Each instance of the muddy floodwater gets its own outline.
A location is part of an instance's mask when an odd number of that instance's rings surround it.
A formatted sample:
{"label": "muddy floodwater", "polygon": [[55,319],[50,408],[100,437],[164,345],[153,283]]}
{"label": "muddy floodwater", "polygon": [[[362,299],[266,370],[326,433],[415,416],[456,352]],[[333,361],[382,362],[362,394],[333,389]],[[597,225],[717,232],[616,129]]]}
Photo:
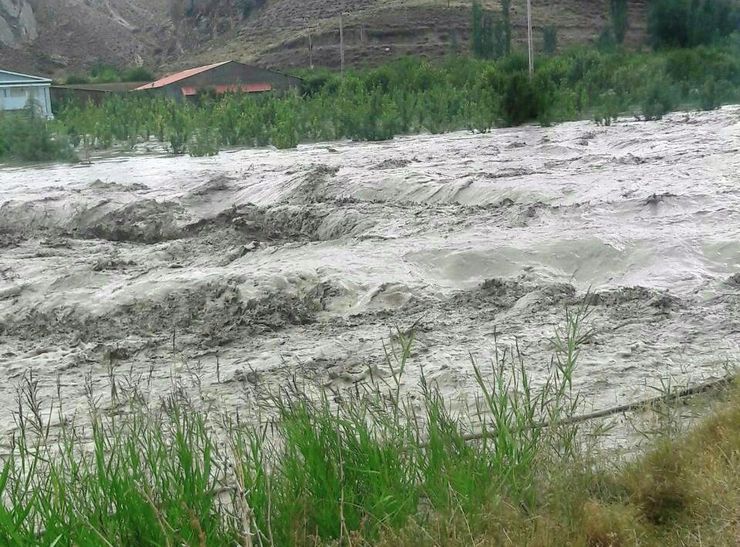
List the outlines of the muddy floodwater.
{"label": "muddy floodwater", "polygon": [[154,393],[165,393],[179,377],[225,409],[245,407],[256,391],[278,387],[294,379],[337,388],[390,374],[383,355],[392,329],[416,327],[415,353],[403,380],[408,387],[417,383],[421,369],[453,399],[476,393],[471,357],[489,364],[496,332],[502,345],[517,341],[533,378],[542,377],[550,364],[551,336],[563,319],[565,307],[579,304],[590,288],[592,340],[583,348],[576,383],[595,409],[648,396],[663,377],[690,384],[719,377],[740,358],[740,107],[727,107],[711,113],[674,114],[658,122],[623,121],[606,129],[588,122],[499,130],[482,136],[464,132],[399,138],[385,143],[337,143],[301,146],[296,150],[239,150],[205,158],[144,155],[95,160],[92,165],[0,168],[0,430],[10,430],[17,383],[32,369],[46,399],[60,392],[68,410],[86,406],[85,377],[103,394],[108,393],[110,367],[121,378],[144,380]]}

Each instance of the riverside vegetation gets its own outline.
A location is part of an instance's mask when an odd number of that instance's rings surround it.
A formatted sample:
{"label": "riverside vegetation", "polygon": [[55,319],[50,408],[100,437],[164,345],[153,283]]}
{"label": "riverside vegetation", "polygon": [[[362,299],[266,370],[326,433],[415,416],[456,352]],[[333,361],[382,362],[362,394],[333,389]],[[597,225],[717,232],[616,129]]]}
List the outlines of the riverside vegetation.
{"label": "riverside vegetation", "polygon": [[735,386],[698,429],[683,433],[668,390],[665,405],[653,409],[660,425],[648,453],[630,462],[596,456],[589,441],[600,430],[572,420],[583,404],[572,383],[579,356],[590,339],[586,307],[567,312],[565,322],[552,341],[554,354],[549,375],[535,386],[517,349],[499,345],[493,364],[473,364],[479,388],[478,398],[454,412],[436,384],[424,377],[415,389],[401,388],[406,367],[421,366],[413,356],[413,331],[398,331],[387,352],[388,379],[376,378],[330,396],[306,397],[307,386],[291,386],[266,398],[263,413],[254,416],[224,415],[199,393],[189,393],[182,379],[173,378],[173,392],[160,399],[149,398],[146,378],[120,378],[111,370],[109,394],[104,397],[89,384],[89,414],[69,414],[62,400],[41,400],[36,379],[30,374],[19,389],[15,431],[0,468],[0,543],[7,545],[474,545],[684,545],[689,544],[732,545],[737,533],[736,511],[740,500],[740,393]]}
{"label": "riverside vegetation", "polygon": [[[485,11],[476,0],[472,5],[471,59],[454,55],[438,65],[417,59],[399,60],[373,70],[357,70],[342,76],[326,71],[306,72],[302,90],[281,95],[209,97],[203,94],[195,104],[142,96],[110,99],[101,105],[66,104],[59,108],[53,124],[35,118],[32,107],[23,115],[0,116],[0,158],[21,161],[66,160],[81,151],[84,155],[119,144],[134,147],[155,137],[175,154],[214,155],[223,147],[272,145],[278,148],[295,148],[299,143],[343,139],[374,141],[391,139],[396,135],[426,132],[439,133],[462,129],[487,133],[492,127],[536,121],[543,124],[589,117],[606,126],[625,112],[651,121],[678,107],[697,107],[707,111],[740,99],[740,8],[731,0],[651,0],[648,11],[648,31],[653,53],[629,53],[621,47],[630,23],[626,0],[609,1],[609,24],[603,29],[596,48],[575,48],[556,57],[557,29],[552,26],[542,29],[546,55],[537,60],[534,78],[527,75],[528,60],[512,49],[511,0],[500,0],[500,15]],[[76,75],[69,80],[74,82],[148,79],[152,76],[143,68],[124,70],[98,64],[88,77]],[[245,16],[262,3],[256,0],[242,1]]]}
{"label": "riverside vegetation", "polygon": [[196,104],[138,95],[112,98],[99,105],[66,104],[59,108],[55,121],[36,120],[30,110],[24,115],[7,115],[0,118],[0,159],[23,161],[63,160],[116,146],[131,147],[155,138],[174,154],[213,155],[225,147],[272,146],[291,149],[300,143],[344,139],[374,141],[390,139],[397,135],[425,132],[440,133],[463,129],[485,133],[494,127],[536,122],[544,125],[587,117],[607,126],[619,115],[635,115],[651,121],[678,107],[709,109],[740,100],[740,34],[736,33],[710,45],[633,53],[617,49],[579,48],[537,59],[534,79],[527,78],[527,59],[516,52],[497,59],[453,57],[436,64],[418,59],[401,59],[375,69],[351,71],[343,77],[327,71],[306,73],[302,90],[281,95],[229,95],[222,97],[202,96]]}

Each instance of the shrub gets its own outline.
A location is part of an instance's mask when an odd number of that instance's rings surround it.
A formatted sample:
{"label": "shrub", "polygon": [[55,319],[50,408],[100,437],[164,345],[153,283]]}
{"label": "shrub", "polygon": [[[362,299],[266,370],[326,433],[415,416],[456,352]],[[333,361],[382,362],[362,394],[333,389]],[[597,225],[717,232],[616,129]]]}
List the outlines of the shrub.
{"label": "shrub", "polygon": [[76,159],[68,140],[62,135],[53,135],[49,122],[38,114],[33,106],[29,106],[23,112],[6,114],[0,116],[0,157],[24,162],[72,161]]}
{"label": "shrub", "polygon": [[595,122],[600,125],[610,126],[612,122],[617,120],[621,109],[619,98],[613,90],[609,90],[602,95],[600,101],[601,105],[597,110],[595,114]]}
{"label": "shrub", "polygon": [[670,83],[664,78],[657,78],[648,85],[643,99],[642,112],[645,120],[656,120],[661,119],[664,115],[672,110],[674,106],[673,93]]}
{"label": "shrub", "polygon": [[614,52],[617,43],[613,33],[612,29],[607,27],[602,30],[597,39],[596,45],[598,50],[602,52]]}
{"label": "shrub", "polygon": [[218,138],[216,131],[209,127],[201,127],[194,130],[186,149],[191,157],[204,157],[217,155],[219,151]]}
{"label": "shrub", "polygon": [[144,67],[132,67],[124,71],[121,76],[121,80],[125,82],[149,82],[155,80],[155,77],[153,73]]}
{"label": "shrub", "polygon": [[67,85],[84,84],[90,83],[89,77],[82,75],[71,75],[66,78],[65,82]]}
{"label": "shrub", "polygon": [[722,96],[721,91],[724,85],[718,84],[716,79],[710,77],[710,78],[706,80],[704,84],[699,91],[699,105],[702,110],[714,110],[720,107],[722,103]]}
{"label": "shrub", "polygon": [[90,75],[92,80],[98,83],[106,83],[117,82],[121,80],[121,74],[117,67],[104,64],[96,64],[91,70]]}
{"label": "shrub", "polygon": [[537,119],[540,109],[538,102],[538,96],[526,72],[517,72],[508,76],[504,84],[502,100],[502,115],[507,125],[519,125],[525,122]]}
{"label": "shrub", "polygon": [[511,33],[511,27],[509,15],[509,8],[510,0],[502,0],[502,18],[495,19],[492,14],[485,12],[477,0],[473,3],[472,12],[472,50],[474,55],[479,58],[488,59],[498,58],[508,55],[510,51]]}
{"label": "shrub", "polygon": [[549,25],[542,28],[543,35],[543,48],[545,53],[549,55],[555,54],[557,50],[558,41],[557,32],[557,27],[554,25]]}

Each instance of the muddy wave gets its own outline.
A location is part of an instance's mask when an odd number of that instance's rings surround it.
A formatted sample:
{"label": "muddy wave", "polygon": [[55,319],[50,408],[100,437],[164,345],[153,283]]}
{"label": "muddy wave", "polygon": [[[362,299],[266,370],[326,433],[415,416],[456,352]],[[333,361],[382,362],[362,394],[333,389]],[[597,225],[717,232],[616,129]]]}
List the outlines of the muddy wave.
{"label": "muddy wave", "polygon": [[581,121],[549,128],[521,127],[479,135],[464,133],[402,137],[381,144],[345,143],[301,147],[289,153],[272,150],[231,151],[212,158],[135,157],[93,161],[91,166],[0,169],[0,369],[8,380],[0,389],[0,426],[7,423],[16,381],[33,368],[50,398],[58,373],[65,398],[83,404],[83,374],[104,386],[110,361],[134,374],[150,373],[152,390],[167,389],[182,371],[201,366],[203,397],[231,407],[242,405],[245,387],[277,388],[293,378],[335,388],[390,374],[385,352],[398,332],[415,332],[415,347],[403,385],[415,385],[422,371],[455,401],[476,395],[471,359],[487,367],[497,344],[518,345],[535,382],[550,364],[553,332],[563,321],[566,308],[589,304],[591,337],[583,352],[577,385],[595,406],[633,399],[668,375],[677,383],[723,374],[726,363],[740,360],[740,202],[739,107],[728,107],[715,112],[670,116],[659,123],[621,122],[603,129]]}

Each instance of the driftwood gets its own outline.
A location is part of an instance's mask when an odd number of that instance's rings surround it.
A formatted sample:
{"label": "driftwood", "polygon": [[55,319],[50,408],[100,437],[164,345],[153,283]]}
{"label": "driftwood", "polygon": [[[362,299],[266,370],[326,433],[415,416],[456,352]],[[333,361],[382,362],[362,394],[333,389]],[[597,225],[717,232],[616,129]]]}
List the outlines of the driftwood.
{"label": "driftwood", "polygon": [[[673,393],[605,409],[588,414],[580,415],[556,422],[544,421],[534,425],[530,428],[546,428],[555,425],[570,425],[619,414],[647,409],[710,391],[721,389],[730,385],[735,380],[735,375],[729,375],[721,379],[685,388]],[[494,430],[484,432],[467,434],[463,438],[466,442],[486,439],[496,435]]]}

